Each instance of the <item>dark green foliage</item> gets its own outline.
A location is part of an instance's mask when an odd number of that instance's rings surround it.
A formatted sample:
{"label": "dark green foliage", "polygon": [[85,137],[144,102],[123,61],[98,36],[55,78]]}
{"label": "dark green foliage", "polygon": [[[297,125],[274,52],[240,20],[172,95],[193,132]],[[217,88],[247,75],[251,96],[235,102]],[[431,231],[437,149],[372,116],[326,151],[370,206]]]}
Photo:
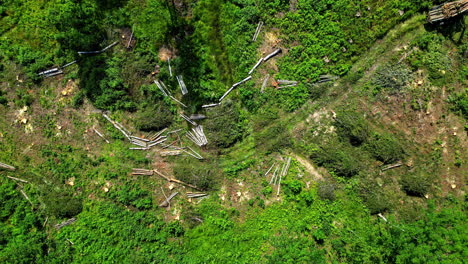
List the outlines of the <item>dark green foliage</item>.
{"label": "dark green foliage", "polygon": [[404,191],[409,195],[419,196],[421,197],[427,194],[431,185],[433,178],[430,172],[422,170],[418,170],[406,174],[401,176],[401,184]]}
{"label": "dark green foliage", "polygon": [[204,190],[209,190],[214,189],[217,183],[217,178],[220,172],[216,164],[211,161],[212,163],[209,161],[201,163],[197,161],[192,161],[184,160],[186,161],[179,162],[173,167],[175,177],[182,181],[193,185]]}
{"label": "dark green foliage", "polygon": [[381,90],[385,90],[391,93],[397,93],[401,91],[403,87],[407,84],[410,79],[411,75],[411,71],[403,64],[388,64],[383,66],[378,69],[373,77],[372,83],[377,86],[377,91]]}
{"label": "dark green foliage", "polygon": [[271,125],[267,127],[257,134],[255,134],[255,142],[257,147],[262,151],[269,153],[275,152],[291,147],[292,143],[287,128],[286,130],[283,123],[276,122]]}
{"label": "dark green foliage", "polygon": [[338,135],[344,139],[348,141],[354,146],[359,146],[368,140],[370,134],[370,130],[367,122],[364,118],[360,113],[348,111],[337,113],[337,116],[335,120],[335,127],[336,125]]}
{"label": "dark green foliage", "polygon": [[138,209],[148,209],[152,208],[152,200],[151,193],[146,190],[140,189],[140,187],[135,185],[127,184],[123,186],[117,191],[111,193],[111,197],[115,198],[119,202],[125,205],[130,205],[135,207]]}
{"label": "dark green foliage", "polygon": [[168,107],[161,104],[154,104],[154,105],[146,108],[138,112],[136,116],[135,123],[136,128],[143,131],[153,131],[162,129],[170,126],[173,120],[173,114],[168,108]]}
{"label": "dark green foliage", "polygon": [[324,181],[319,181],[317,184],[317,194],[321,199],[326,200],[332,201],[336,199],[335,191],[337,187],[338,186],[334,183],[330,181],[328,181],[322,180]]}
{"label": "dark green foliage", "polygon": [[207,134],[208,141],[218,147],[225,148],[232,146],[236,142],[242,138],[244,130],[243,118],[240,113],[240,109],[236,105],[227,103],[223,103],[223,105],[216,108],[216,110],[209,114],[208,118],[205,123],[205,130]]}
{"label": "dark green foliage", "polygon": [[45,209],[48,215],[54,216],[60,218],[70,218],[77,215],[81,212],[82,208],[82,202],[79,198],[75,197],[63,190],[58,191],[54,190],[49,190],[44,193],[42,198],[45,205]]}
{"label": "dark green foliage", "polygon": [[402,159],[405,155],[405,151],[396,139],[390,134],[382,134],[374,133],[369,139],[367,143],[365,144],[364,148],[376,159],[386,164],[390,163],[395,162]]}
{"label": "dark green foliage", "polygon": [[31,206],[22,195],[14,182],[1,176],[0,181],[0,262],[5,263],[35,263],[42,262],[45,253],[42,249],[46,247],[46,234],[42,229],[41,218],[38,217],[37,213],[32,210]]}
{"label": "dark green foliage", "polygon": [[468,88],[458,93],[454,93],[449,96],[448,100],[451,104],[451,109],[455,112],[459,113],[466,119],[468,119]]}
{"label": "dark green foliage", "polygon": [[311,159],[319,165],[327,168],[335,172],[337,176],[349,177],[353,176],[357,174],[363,169],[364,165],[362,161],[363,153],[356,149],[352,147],[345,144],[335,143],[331,144],[327,144],[320,148],[315,150],[311,155]]}

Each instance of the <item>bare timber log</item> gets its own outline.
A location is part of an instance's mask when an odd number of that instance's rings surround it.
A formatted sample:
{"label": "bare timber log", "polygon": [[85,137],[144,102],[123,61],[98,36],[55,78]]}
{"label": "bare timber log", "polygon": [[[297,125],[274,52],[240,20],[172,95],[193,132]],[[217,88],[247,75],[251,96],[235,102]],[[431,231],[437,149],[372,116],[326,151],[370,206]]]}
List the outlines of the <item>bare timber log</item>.
{"label": "bare timber log", "polygon": [[201,190],[201,189],[191,184],[189,184],[174,178],[170,178],[167,176],[163,174],[156,170],[153,170],[156,174],[170,182],[174,182],[180,184],[194,189],[202,191]]}
{"label": "bare timber log", "polygon": [[280,49],[278,49],[274,51],[265,57],[263,59],[264,62],[268,61],[268,60],[282,52],[282,50]]}
{"label": "bare timber log", "polygon": [[100,50],[96,51],[79,51],[78,53],[79,55],[88,54],[99,54],[104,52],[110,48],[116,45],[118,43],[117,41],[113,43]]}
{"label": "bare timber log", "polygon": [[250,76],[256,68],[263,62],[263,58],[260,58],[259,60],[248,73]]}
{"label": "bare timber log", "polygon": [[397,163],[395,164],[389,165],[382,168],[381,171],[384,171],[399,167],[403,165],[402,163]]}
{"label": "bare timber log", "polygon": [[153,170],[141,169],[137,168],[133,168],[131,174],[132,175],[139,175],[150,176],[154,175],[154,171]]}
{"label": "bare timber log", "polygon": [[170,205],[170,201],[177,195],[178,195],[178,192],[174,192],[176,193],[172,193],[169,197],[166,197],[166,198],[163,202],[159,204],[159,207],[166,207]]}
{"label": "bare timber log", "polygon": [[252,39],[252,41],[256,41],[259,34],[263,25],[263,23],[264,22],[260,21],[257,26],[256,30]]}
{"label": "bare timber log", "polygon": [[429,12],[427,18],[428,22],[432,23],[437,22],[451,18],[462,14],[468,11],[468,0],[458,0],[460,1],[455,1],[446,3],[436,6],[433,7]]}
{"label": "bare timber log", "polygon": [[100,137],[107,143],[109,144],[110,142],[97,130],[93,128],[94,132]]}
{"label": "bare timber log", "polygon": [[202,108],[206,108],[215,107],[220,105],[220,103],[214,103],[210,104],[202,105]]}
{"label": "bare timber log", "polygon": [[10,176],[7,175],[6,177],[13,180],[25,183],[28,183],[28,181],[18,178]]}
{"label": "bare timber log", "polygon": [[69,225],[76,221],[77,220],[74,216],[73,218],[71,218],[59,224],[55,225],[55,228],[58,230],[65,226]]}
{"label": "bare timber log", "polygon": [[17,169],[16,168],[10,165],[3,163],[0,162],[0,168],[11,170],[13,171]]}

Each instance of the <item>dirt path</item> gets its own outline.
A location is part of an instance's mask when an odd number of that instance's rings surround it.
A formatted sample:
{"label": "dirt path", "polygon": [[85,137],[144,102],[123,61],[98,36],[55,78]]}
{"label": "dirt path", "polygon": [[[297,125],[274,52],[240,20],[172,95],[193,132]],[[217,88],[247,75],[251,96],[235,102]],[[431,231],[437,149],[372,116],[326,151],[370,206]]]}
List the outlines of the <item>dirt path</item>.
{"label": "dirt path", "polygon": [[289,154],[295,159],[303,166],[304,166],[305,170],[311,174],[313,176],[314,180],[321,180],[325,179],[323,177],[314,166],[311,162],[304,158],[294,153]]}

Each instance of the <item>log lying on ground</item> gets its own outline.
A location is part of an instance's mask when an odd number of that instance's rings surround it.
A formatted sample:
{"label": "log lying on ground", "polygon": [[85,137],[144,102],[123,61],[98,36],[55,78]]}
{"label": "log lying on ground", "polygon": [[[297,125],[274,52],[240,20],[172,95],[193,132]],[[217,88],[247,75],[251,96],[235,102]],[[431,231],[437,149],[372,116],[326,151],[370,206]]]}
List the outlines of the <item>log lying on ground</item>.
{"label": "log lying on ground", "polygon": [[160,202],[159,207],[165,207],[169,206],[170,202],[178,193],[179,192],[174,192],[176,193],[173,193],[168,197],[161,203]]}
{"label": "log lying on ground", "polygon": [[264,63],[265,62],[268,61],[268,60],[282,52],[282,50],[280,49],[278,49],[274,51],[268,55],[263,58]]}
{"label": "log lying on ground", "polygon": [[281,189],[281,182],[282,178],[286,176],[290,166],[291,158],[292,157],[288,157],[288,160],[286,162],[280,175],[278,186],[277,195],[278,197]]}
{"label": "log lying on ground", "polygon": [[97,130],[93,128],[94,132],[100,137],[107,143],[109,144],[110,142]]}
{"label": "log lying on ground", "polygon": [[202,156],[191,148],[190,147],[186,147],[191,151],[191,153],[185,150],[183,151],[186,153],[195,158],[200,160],[205,159]]}
{"label": "log lying on ground", "polygon": [[96,51],[79,51],[78,53],[79,55],[88,54],[99,54],[104,52],[110,48],[116,45],[118,43],[117,41],[113,43],[100,50]]}
{"label": "log lying on ground", "polygon": [[191,188],[201,191],[201,189],[191,184],[186,183],[182,181],[172,178],[170,178],[167,176],[163,174],[156,170],[153,170],[156,174],[170,182],[174,182]]}
{"label": "log lying on ground", "polygon": [[67,67],[76,63],[76,60],[59,67],[55,68],[54,68],[44,71],[38,73],[39,76],[44,76],[45,78],[50,77],[61,74],[63,74],[62,68],[63,69]]}
{"label": "log lying on ground", "polygon": [[337,76],[329,75],[322,75],[319,77],[319,81],[317,81],[317,83],[321,83],[331,81],[338,79],[338,77]]}
{"label": "log lying on ground", "polygon": [[259,60],[248,73],[250,76],[256,68],[263,62],[263,58],[260,58]]}
{"label": "log lying on ground", "polygon": [[206,108],[215,107],[220,105],[220,103],[214,103],[210,104],[202,105],[202,108]]}
{"label": "log lying on ground", "polygon": [[6,177],[13,180],[25,183],[28,183],[28,181],[18,178],[10,176],[7,175]]}
{"label": "log lying on ground", "polygon": [[384,171],[399,167],[403,165],[402,163],[395,163],[397,164],[388,165],[382,168],[381,171]]}
{"label": "log lying on ground", "polygon": [[276,164],[276,161],[267,171],[264,176],[265,178],[268,174]]}
{"label": "log lying on ground", "polygon": [[170,58],[168,58],[168,66],[170,74],[170,77],[174,76],[173,75],[171,66],[170,62]]}
{"label": "log lying on ground", "polygon": [[204,193],[199,193],[187,192],[187,197],[190,198],[198,198],[208,196],[208,194]]}
{"label": "log lying on ground", "polygon": [[163,156],[177,156],[183,153],[182,152],[181,150],[167,150],[169,151],[164,151],[160,152],[160,155]]}
{"label": "log lying on ground", "polygon": [[192,127],[192,132],[188,131],[186,135],[189,139],[199,146],[203,146],[207,145],[208,142],[205,135],[203,130],[203,126],[199,125],[193,128]]}
{"label": "log lying on ground", "polygon": [[176,76],[176,78],[177,80],[182,93],[182,95],[184,95],[188,93],[188,91],[184,82],[183,79],[182,75],[180,75]]}
{"label": "log lying on ground", "polygon": [[263,81],[261,88],[261,93],[263,93],[265,88],[266,88],[266,87],[268,83],[268,79],[269,81],[270,76],[271,75],[267,74]]}
{"label": "log lying on ground", "polygon": [[194,126],[197,126],[198,124],[185,115],[184,114],[180,114],[181,117],[188,122]]}
{"label": "log lying on ground", "polygon": [[185,108],[187,108],[187,106],[180,101],[175,98],[171,95],[168,96],[172,99],[172,100],[176,102]]}
{"label": "log lying on ground", "polygon": [[58,230],[65,226],[69,225],[76,221],[77,220],[74,216],[73,218],[71,218],[59,224],[55,225],[55,228]]}
{"label": "log lying on ground", "polygon": [[263,25],[263,23],[261,20],[258,24],[252,40],[252,41],[256,41],[259,34]]}
{"label": "log lying on ground", "polygon": [[206,116],[202,114],[192,114],[189,118],[192,120],[201,120],[206,118]]}
{"label": "log lying on ground", "polygon": [[163,94],[165,96],[169,96],[170,94],[170,93],[167,89],[167,92],[165,88],[167,88],[162,81],[158,80],[154,80],[154,82]]}
{"label": "log lying on ground", "polygon": [[10,165],[3,163],[0,162],[0,168],[11,170],[14,171],[12,170],[16,170],[16,168]]}
{"label": "log lying on ground", "polygon": [[457,16],[463,14],[463,13],[468,11],[468,0],[461,0],[457,1],[445,3],[441,5],[435,6],[429,11],[427,19],[431,23],[437,22]]}
{"label": "log lying on ground", "polygon": [[221,102],[234,88],[243,83],[248,81],[248,80],[252,79],[252,76],[249,76],[239,82],[232,85],[232,87],[226,91],[224,95],[219,99],[219,102]]}
{"label": "log lying on ground", "polygon": [[133,36],[134,30],[132,25],[132,31],[128,42],[126,46],[127,49],[129,49]]}
{"label": "log lying on ground", "polygon": [[104,113],[102,113],[103,117],[107,119],[111,124],[123,134],[124,134],[125,137],[131,141],[130,134],[130,132],[124,127],[119,123],[113,120],[108,116]]}
{"label": "log lying on ground", "polygon": [[131,174],[132,175],[139,175],[150,176],[154,175],[154,171],[152,170],[143,169],[137,168],[133,168]]}

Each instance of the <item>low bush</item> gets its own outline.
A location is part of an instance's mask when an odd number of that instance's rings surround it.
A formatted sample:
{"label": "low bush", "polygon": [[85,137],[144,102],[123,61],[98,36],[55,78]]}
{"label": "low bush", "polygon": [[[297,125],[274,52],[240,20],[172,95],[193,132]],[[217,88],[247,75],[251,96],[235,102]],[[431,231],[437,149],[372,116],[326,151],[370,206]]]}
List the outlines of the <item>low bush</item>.
{"label": "low bush", "polygon": [[402,187],[405,192],[409,195],[422,197],[423,196],[427,193],[431,185],[432,179],[432,178],[429,172],[424,171],[420,170],[421,171],[417,171],[409,173],[405,175],[402,175],[401,182]]}
{"label": "low bush", "polygon": [[376,159],[386,164],[394,162],[399,160],[403,158],[405,154],[405,152],[403,148],[395,138],[389,134],[382,134],[374,133],[369,139],[367,143],[365,144],[364,148]]}
{"label": "low bush", "polygon": [[373,77],[372,83],[377,86],[377,91],[385,90],[391,93],[396,93],[402,90],[403,87],[407,84],[411,77],[411,73],[410,69],[403,64],[389,64],[379,67]]}
{"label": "low bush", "polygon": [[216,176],[220,173],[217,164],[212,163],[210,164],[206,162],[202,165],[195,161],[195,163],[185,160],[185,162],[182,161],[175,164],[173,168],[173,171],[176,178],[184,182],[194,185],[199,188],[205,190],[209,190],[213,189],[216,185]]}
{"label": "low bush", "polygon": [[156,104],[152,106],[144,109],[140,111],[136,114],[135,127],[140,130],[145,131],[151,131],[160,130],[167,127],[171,125],[173,120],[173,114],[167,107],[160,104]]}
{"label": "low bush", "polygon": [[337,114],[337,117],[334,123],[337,130],[338,135],[343,139],[348,141],[354,146],[359,146],[365,142],[366,142],[368,138],[370,133],[370,129],[367,122],[362,115],[355,112],[348,111],[344,111]]}

